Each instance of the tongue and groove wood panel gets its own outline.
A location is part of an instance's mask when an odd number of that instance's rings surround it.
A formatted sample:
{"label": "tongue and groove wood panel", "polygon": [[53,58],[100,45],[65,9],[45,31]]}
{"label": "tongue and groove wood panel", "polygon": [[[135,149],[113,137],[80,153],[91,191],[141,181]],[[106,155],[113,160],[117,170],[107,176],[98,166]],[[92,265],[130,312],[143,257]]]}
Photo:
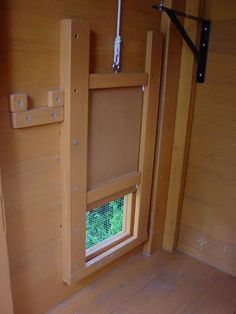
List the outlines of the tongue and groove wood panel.
{"label": "tongue and groove wood panel", "polygon": [[195,107],[188,167],[188,172],[183,205],[178,248],[183,251],[235,276],[236,274],[236,105],[236,95],[235,91],[236,81],[236,4],[234,0],[227,1],[227,5],[218,0],[206,0],[205,15],[213,21],[209,50],[206,81],[203,85],[197,85]]}
{"label": "tongue and groove wood panel", "polygon": [[[58,89],[60,82],[60,62],[59,58],[60,42],[60,20],[66,18],[79,18],[89,23],[92,30],[91,45],[93,49],[90,61],[90,71],[98,73],[111,72],[113,57],[113,43],[116,26],[116,16],[117,2],[113,0],[98,1],[72,0],[46,0],[42,1],[20,0],[1,0],[0,5],[0,16],[2,24],[0,32],[0,165],[2,170],[3,190],[5,198],[6,216],[6,221],[8,232],[8,246],[13,297],[15,313],[33,314],[42,313],[78,289],[80,285],[65,286],[62,282],[62,261],[60,191],[61,187],[60,172],[60,128],[58,124],[32,128],[25,130],[12,130],[10,124],[10,118],[8,110],[8,94],[18,92],[23,92],[29,95],[29,103],[31,108],[47,105],[47,90]],[[160,15],[151,8],[153,1],[138,1],[130,0],[123,3],[122,27],[122,68],[123,72],[144,72],[145,64],[146,32],[150,30],[159,30]]]}

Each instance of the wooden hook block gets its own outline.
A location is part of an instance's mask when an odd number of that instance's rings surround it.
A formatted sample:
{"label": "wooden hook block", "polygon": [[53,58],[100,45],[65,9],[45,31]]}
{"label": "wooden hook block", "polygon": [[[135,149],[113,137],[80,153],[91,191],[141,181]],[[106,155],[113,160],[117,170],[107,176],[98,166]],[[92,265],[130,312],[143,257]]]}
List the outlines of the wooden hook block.
{"label": "wooden hook block", "polygon": [[48,107],[43,107],[30,110],[22,112],[17,112],[11,113],[11,117],[12,127],[15,128],[23,128],[36,126],[54,123],[58,122],[62,122],[64,119],[64,108],[62,107],[51,108],[47,106]]}
{"label": "wooden hook block", "polygon": [[10,97],[10,111],[13,112],[19,112],[28,110],[28,106],[27,95],[23,93],[19,93],[15,94],[11,94]]}
{"label": "wooden hook block", "polygon": [[64,106],[64,91],[62,90],[52,90],[48,92],[48,106],[51,107],[57,107]]}
{"label": "wooden hook block", "polygon": [[27,94],[14,94],[10,95],[10,100],[11,122],[13,128],[23,128],[36,126],[54,123],[61,122],[64,120],[64,91],[60,90],[54,90],[48,92],[48,105],[46,106],[28,110],[27,98]]}

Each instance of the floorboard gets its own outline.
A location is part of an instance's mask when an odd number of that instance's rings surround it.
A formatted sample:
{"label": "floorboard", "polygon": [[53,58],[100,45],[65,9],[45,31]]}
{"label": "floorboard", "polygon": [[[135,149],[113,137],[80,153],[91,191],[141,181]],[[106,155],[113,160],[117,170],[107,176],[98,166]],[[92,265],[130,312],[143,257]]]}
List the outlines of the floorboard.
{"label": "floorboard", "polygon": [[205,314],[236,314],[236,278],[219,271],[190,257],[180,253],[176,253],[172,256],[162,251],[158,251],[150,257],[139,254],[131,258],[123,264],[92,283],[69,298],[49,312],[51,314],[159,314],[190,314],[194,313]]}

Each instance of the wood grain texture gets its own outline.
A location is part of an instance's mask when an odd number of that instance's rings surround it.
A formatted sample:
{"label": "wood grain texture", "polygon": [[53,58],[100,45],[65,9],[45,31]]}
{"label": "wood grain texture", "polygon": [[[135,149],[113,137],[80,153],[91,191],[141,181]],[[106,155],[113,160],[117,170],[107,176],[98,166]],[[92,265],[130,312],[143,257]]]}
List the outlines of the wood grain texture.
{"label": "wood grain texture", "polygon": [[142,112],[142,121],[139,158],[139,171],[142,175],[140,184],[137,188],[136,199],[136,206],[134,222],[134,235],[139,237],[147,234],[150,210],[151,195],[151,191],[153,175],[156,136],[158,116],[161,75],[163,48],[163,34],[149,31],[147,35],[145,72],[149,74],[147,87],[146,85],[144,89],[144,95]]}
{"label": "wood grain texture", "polygon": [[31,109],[33,110],[22,111],[11,113],[11,123],[13,128],[15,129],[33,127],[47,124],[58,123],[63,121],[64,119],[64,108],[62,107],[54,107],[56,108],[48,107],[40,107],[42,108]]}
{"label": "wood grain texture", "polygon": [[[181,61],[178,93],[176,114],[174,138],[170,174],[165,221],[165,225],[162,248],[171,252],[175,246],[175,241],[178,231],[178,226],[177,226],[179,211],[179,206],[183,184],[182,186],[184,171],[185,153],[187,142],[187,135],[189,131],[188,124],[190,119],[192,95],[196,87],[196,73],[194,65],[194,55],[187,45],[183,42]],[[197,42],[197,25],[195,21],[186,19],[184,22],[184,27],[187,32],[194,42]],[[200,3],[200,1],[192,0],[186,0],[186,12],[194,16],[198,15]]]}
{"label": "wood grain texture", "polygon": [[87,190],[93,189],[109,180],[111,180],[138,170],[138,164],[142,115],[143,92],[140,87],[131,87],[129,88],[103,89],[90,91],[89,98],[88,144],[88,183]]}
{"label": "wood grain texture", "polygon": [[62,181],[62,221],[63,243],[63,279],[66,283],[70,283],[74,272],[79,268],[83,267],[85,262],[85,222],[87,187],[87,153],[88,131],[88,119],[89,97],[88,93],[89,79],[90,33],[89,25],[86,23],[82,23],[77,20],[70,20],[69,19],[61,21],[61,88],[65,90],[65,120],[61,127],[61,151],[62,161],[61,165]]}
{"label": "wood grain texture", "polygon": [[[126,189],[137,185],[135,215],[134,221],[133,234],[126,240],[117,244],[104,252],[83,264],[84,258],[80,252],[80,262],[67,277],[65,281],[70,284],[74,283],[85,278],[146,241],[148,236],[148,224],[150,200],[155,146],[155,139],[157,123],[159,96],[163,43],[163,35],[157,32],[149,31],[147,35],[146,57],[145,70],[148,75],[148,83],[144,90],[142,110],[142,125],[141,130],[139,154],[137,154],[139,172],[129,173],[101,186],[89,191],[87,195],[88,203],[92,203]],[[85,227],[85,222],[82,223],[85,208],[78,202],[79,207],[78,216],[76,221],[80,220],[77,232],[77,237],[73,236],[78,241],[77,247],[70,246],[71,254],[74,250],[83,251]],[[110,116],[109,109],[114,107],[116,100],[123,96],[124,90],[119,89],[120,94],[116,94],[114,99],[107,101],[107,97],[102,98],[98,104],[109,104],[102,112],[102,119],[108,115],[112,120],[112,125],[117,117],[114,113]],[[87,98],[83,97],[83,92],[78,90],[81,98],[78,107],[86,108],[80,115],[80,137],[87,129]],[[123,103],[129,108],[133,101],[139,106],[141,97],[137,97],[137,90],[133,90],[129,89],[129,97],[121,98]],[[96,157],[96,168],[101,167],[103,159],[107,160],[107,156],[100,157],[90,152],[90,162],[91,157]],[[116,132],[119,136],[119,129],[115,128],[115,132],[109,132],[110,140],[116,144]],[[82,138],[81,150],[86,157],[87,152],[87,142]],[[120,158],[119,154],[111,159],[115,167]],[[76,164],[74,168],[76,174],[87,168],[87,164],[82,164],[80,171],[76,171],[77,169]],[[121,148],[125,142],[130,132],[128,127],[128,134],[122,137]],[[72,127],[77,130],[74,116],[71,116]],[[99,128],[92,136],[90,134],[90,141],[100,132]],[[102,132],[100,138],[104,141],[107,132]],[[67,49],[72,55],[76,52],[69,46]],[[86,85],[87,78],[85,82],[81,80],[82,87],[89,89]],[[139,115],[138,123],[134,120],[134,124],[140,125],[141,115],[141,111]],[[140,133],[140,128],[136,128],[135,134],[138,138]],[[83,77],[87,77],[87,71],[81,71]],[[93,129],[95,123],[89,123],[89,129]],[[108,161],[102,169],[104,173],[108,165]],[[88,169],[91,174],[91,162],[88,163]],[[79,39],[84,37],[78,29]],[[82,202],[85,196],[81,193],[80,201]],[[100,151],[105,144],[101,145],[98,140]],[[129,144],[131,148],[134,143],[130,140]],[[76,74],[71,76],[76,82]],[[84,183],[82,171],[82,178],[80,174],[80,180]],[[70,32],[70,37],[73,38],[75,34]],[[79,22],[70,22],[71,26]],[[79,191],[84,191],[84,184],[81,190],[80,186]],[[74,231],[69,225],[69,232]],[[133,115],[129,114],[128,118],[132,119]],[[70,68],[72,63],[72,56],[70,59]],[[69,211],[69,215],[73,214],[68,207]],[[94,102],[90,108],[95,107]],[[73,109],[73,98],[71,104]],[[103,122],[102,127],[107,124]],[[72,87],[75,86],[72,80]],[[71,142],[71,138],[66,141]],[[71,220],[71,225],[74,221],[75,220]],[[63,166],[63,171],[66,171]]]}
{"label": "wood grain texture", "polygon": [[108,74],[90,74],[89,81],[89,88],[92,89],[112,88],[125,87],[143,86],[147,85],[148,77],[147,73],[122,73],[110,74],[106,73]]}
{"label": "wood grain texture", "polygon": [[[174,26],[167,15],[162,14],[161,21],[161,30],[164,34],[165,40],[162,73],[162,79],[160,101],[159,117],[157,134],[155,158],[154,169],[154,176],[152,190],[152,192],[149,238],[144,247],[146,254],[149,254],[162,246],[165,223],[165,219],[167,203],[171,163],[174,137],[176,113],[178,93],[182,47],[182,40]],[[165,1],[165,5],[180,11],[184,11],[185,9],[186,0],[171,0]]]}
{"label": "wood grain texture", "polygon": [[[235,257],[236,237],[236,172],[235,161],[236,157],[235,142],[236,130],[235,126],[236,116],[235,98],[236,70],[236,45],[232,38],[236,37],[235,16],[232,21],[232,11],[236,12],[236,3],[229,0],[229,5],[225,6],[219,1],[206,1],[206,15],[213,17],[213,21],[207,69],[207,76],[206,83],[197,87],[196,98],[188,168],[188,172],[182,212],[181,227],[178,248],[227,272],[235,275],[236,269]],[[227,35],[229,29],[233,37]]]}
{"label": "wood grain texture", "polygon": [[110,196],[135,187],[140,184],[141,178],[141,173],[135,172],[128,174],[117,178],[106,182],[102,185],[98,187],[87,192],[87,203],[88,205],[94,203],[98,201],[106,198]]}
{"label": "wood grain texture", "polygon": [[[90,62],[90,72],[111,73],[113,57],[113,43],[116,26],[117,4],[115,0],[106,0],[102,2],[97,0],[86,1],[82,0],[46,0],[42,1],[20,0],[1,0],[0,5],[0,14],[2,25],[0,32],[0,161],[2,172],[8,234],[7,238],[15,313],[33,314],[42,313],[53,305],[80,288],[80,284],[68,287],[62,283],[62,275],[61,266],[62,262],[61,207],[60,193],[61,189],[60,166],[60,130],[57,124],[28,129],[16,130],[11,129],[8,105],[8,95],[12,93],[18,93],[22,91],[31,96],[28,100],[30,108],[36,108],[43,104],[47,103],[47,91],[58,88],[60,81],[60,20],[66,18],[78,18],[89,23],[92,31],[91,46],[93,47]],[[146,32],[151,29],[159,31],[160,14],[151,8],[153,1],[149,0],[124,1],[123,7],[122,26],[122,72],[144,71],[145,63],[145,54]]]}
{"label": "wood grain texture", "polygon": [[11,284],[9,268],[9,263],[7,245],[7,241],[6,236],[7,232],[6,227],[5,210],[4,205],[4,200],[2,191],[1,172],[0,173],[0,279],[1,277],[0,284],[0,313],[7,314],[12,314],[14,313],[13,308],[13,304],[11,288]]}
{"label": "wood grain texture", "polygon": [[69,298],[48,313],[53,314],[89,313],[104,314],[112,313],[119,314],[127,313],[131,314],[176,313],[212,313],[216,314],[229,313],[234,313],[236,306],[235,296],[236,290],[236,279],[202,263],[197,262],[193,258],[178,254],[170,255],[161,251],[158,251],[150,257],[139,255],[131,258],[124,264],[79,292]]}

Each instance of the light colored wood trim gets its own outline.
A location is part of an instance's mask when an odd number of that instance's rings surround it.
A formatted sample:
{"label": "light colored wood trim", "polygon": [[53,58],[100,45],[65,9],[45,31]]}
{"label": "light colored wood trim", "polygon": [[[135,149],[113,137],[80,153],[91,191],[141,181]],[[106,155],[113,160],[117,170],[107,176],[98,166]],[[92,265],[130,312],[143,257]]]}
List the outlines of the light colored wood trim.
{"label": "light colored wood trim", "polygon": [[133,235],[134,221],[135,214],[136,196],[136,191],[133,193],[129,194],[125,196],[125,203],[126,213],[123,224],[124,228],[124,231],[131,235]]}
{"label": "light colored wood trim", "polygon": [[126,254],[137,247],[144,242],[147,238],[147,233],[142,235],[140,235],[138,239],[134,236],[133,236],[124,241],[123,241],[115,246],[96,257],[85,263],[85,268],[82,269],[77,271],[77,273],[74,273],[71,279],[70,284],[71,284],[86,277],[102,268],[112,262]]}
{"label": "light colored wood trim", "polygon": [[131,236],[127,233],[122,231],[117,234],[109,238],[90,248],[86,250],[86,261],[88,261],[94,258],[108,250],[114,246],[115,246],[123,241],[128,239]]}
{"label": "light colored wood trim", "polygon": [[62,227],[63,249],[63,280],[69,284],[71,275],[79,268],[84,267],[85,259],[85,220],[86,204],[87,182],[87,156],[88,100],[89,70],[89,49],[90,33],[88,25],[77,21],[67,20],[61,21],[61,87],[65,92],[65,119],[61,129],[62,144],[61,148],[62,154],[61,164],[63,185],[62,186]]}
{"label": "light colored wood trim", "polygon": [[[185,148],[187,135],[189,116],[189,112],[191,100],[193,82],[193,78],[195,81],[194,64],[194,56],[187,46],[184,44],[182,49],[181,66],[176,116],[174,141],[169,186],[167,205],[165,225],[163,240],[163,248],[168,251],[172,252],[174,248],[177,231],[177,223],[182,184],[182,180],[185,152]],[[198,15],[200,2],[201,1],[187,0],[186,5],[186,11],[193,15]],[[192,38],[196,38],[197,32],[196,24],[192,21],[187,19],[185,21],[185,27]]]}
{"label": "light colored wood trim", "polygon": [[[86,261],[87,261],[101,254],[107,250],[127,239],[131,236],[132,236],[133,224],[135,209],[135,200],[136,190],[135,188],[135,192],[131,192],[127,195],[125,195],[124,200],[123,222],[123,231],[122,231],[115,235],[105,240],[93,247],[86,250]],[[122,195],[124,195],[123,192]]]}
{"label": "light colored wood trim", "polygon": [[52,90],[48,91],[48,106],[51,107],[59,107],[64,106],[64,91],[62,90]]}
{"label": "light colored wood trim", "polygon": [[123,196],[127,196],[133,194],[131,193],[135,193],[137,189],[136,186],[132,186],[131,188],[126,189],[114,194],[108,196],[102,199],[100,199],[92,203],[88,204],[87,205],[87,211],[93,210],[93,209],[105,204],[109,202],[119,198]]}
{"label": "light colored wood trim", "polygon": [[105,199],[105,198],[117,193],[124,191],[130,188],[134,187],[140,183],[141,178],[141,174],[137,172],[135,172],[115,179],[107,182],[101,186],[88,192],[87,195],[87,204],[91,204],[94,203],[99,200]]}
{"label": "light colored wood trim", "polygon": [[[165,35],[164,56],[163,60],[161,92],[160,99],[160,111],[159,116],[157,137],[154,174],[152,190],[152,195],[149,231],[149,238],[144,248],[146,254],[150,254],[157,249],[159,249],[162,245],[164,231],[166,210],[167,203],[170,172],[174,135],[178,91],[178,82],[180,73],[180,69],[182,45],[182,39],[175,27],[167,15],[162,14],[161,19],[161,30]],[[165,0],[165,6],[181,11],[185,11],[185,4],[186,0]]]}
{"label": "light colored wood trim", "polygon": [[64,120],[64,108],[62,107],[41,107],[43,108],[38,108],[26,111],[22,111],[11,113],[11,119],[12,127],[16,129],[20,128],[24,128],[42,125],[61,122]]}
{"label": "light colored wood trim", "polygon": [[9,106],[10,112],[17,112],[24,111],[28,110],[28,99],[26,94],[24,93],[14,93],[16,94],[11,94],[9,97]]}
{"label": "light colored wood trim", "polygon": [[138,237],[148,231],[148,224],[151,192],[154,158],[158,112],[159,96],[161,72],[162,57],[163,39],[162,34],[158,34],[154,32],[148,32],[147,39],[145,72],[149,74],[148,84],[145,88],[144,91],[143,112],[142,119],[141,140],[140,145],[139,166],[139,170],[142,174],[141,182],[137,189],[136,202],[136,208],[134,228],[134,235]]}
{"label": "light colored wood trim", "polygon": [[12,299],[11,286],[9,268],[9,264],[7,248],[6,231],[5,211],[4,206],[4,201],[2,193],[1,172],[0,174],[0,279],[1,277],[0,284],[0,313],[7,314],[13,314],[13,303]]}
{"label": "light colored wood trim", "polygon": [[108,73],[106,74],[90,74],[90,78],[89,87],[91,89],[98,89],[111,88],[126,87],[143,86],[147,85],[148,79],[148,74],[146,73],[120,73],[116,74]]}

